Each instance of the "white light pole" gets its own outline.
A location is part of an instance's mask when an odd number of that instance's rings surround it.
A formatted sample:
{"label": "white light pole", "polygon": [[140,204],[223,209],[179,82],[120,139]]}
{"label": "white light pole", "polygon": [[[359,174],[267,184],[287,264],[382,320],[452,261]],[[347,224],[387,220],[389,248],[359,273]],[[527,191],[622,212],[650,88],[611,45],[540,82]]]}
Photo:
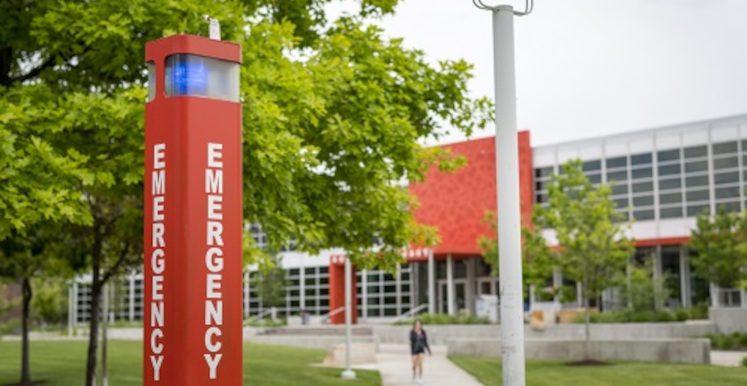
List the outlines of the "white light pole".
{"label": "white light pole", "polygon": [[532,12],[533,0],[525,0],[526,9],[522,12],[516,12],[511,5],[488,6],[482,0],[472,0],[478,8],[491,11],[493,23],[494,71],[496,134],[496,162],[498,201],[499,267],[501,335],[503,380],[503,386],[525,386],[524,322],[523,313],[522,268],[522,251],[517,128],[516,117],[516,94],[513,15],[524,16]]}
{"label": "white light pole", "polygon": [[345,304],[345,316],[346,334],[345,357],[345,369],[340,376],[344,379],[356,379],[356,374],[351,368],[351,334],[352,312],[352,303],[351,299],[352,287],[351,283],[352,269],[350,260],[346,256],[344,264],[344,276]]}

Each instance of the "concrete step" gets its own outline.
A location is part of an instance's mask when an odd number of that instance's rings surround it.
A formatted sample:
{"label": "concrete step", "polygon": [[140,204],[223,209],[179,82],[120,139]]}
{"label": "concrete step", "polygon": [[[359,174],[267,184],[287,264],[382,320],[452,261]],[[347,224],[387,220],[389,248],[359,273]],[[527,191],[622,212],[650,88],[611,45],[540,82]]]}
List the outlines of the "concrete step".
{"label": "concrete step", "polygon": [[[258,334],[260,335],[272,335],[295,336],[344,336],[346,332],[344,326],[302,326],[298,327],[281,327],[268,329]],[[351,328],[351,334],[354,336],[373,336],[374,333],[372,328],[368,326],[355,326]]]}

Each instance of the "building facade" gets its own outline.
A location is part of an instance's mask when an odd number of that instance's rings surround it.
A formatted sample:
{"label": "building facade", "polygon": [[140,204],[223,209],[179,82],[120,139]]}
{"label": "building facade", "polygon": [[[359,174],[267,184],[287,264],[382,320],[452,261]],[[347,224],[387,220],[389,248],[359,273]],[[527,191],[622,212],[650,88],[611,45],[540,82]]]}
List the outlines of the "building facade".
{"label": "building facade", "polygon": [[[571,159],[581,159],[585,173],[593,183],[613,183],[613,196],[618,212],[632,222],[629,232],[636,241],[635,260],[651,262],[654,276],[665,278],[668,296],[663,303],[670,308],[686,307],[709,301],[724,306],[737,306],[747,302],[744,291],[716,288],[694,275],[690,267],[687,243],[697,215],[706,210],[713,212],[722,207],[735,212],[747,210],[747,115],[737,116],[632,132],[584,140],[532,147],[529,132],[519,132],[520,184],[523,223],[529,223],[533,206],[547,204],[547,187],[553,174],[560,172],[561,165]],[[396,272],[355,270],[356,281],[357,317],[364,321],[388,321],[417,307],[440,313],[476,312],[476,299],[483,295],[498,295],[498,285],[482,258],[478,243],[481,236],[490,236],[490,228],[484,220],[488,211],[496,212],[496,180],[495,145],[493,137],[445,145],[453,154],[467,159],[469,165],[453,173],[442,173],[433,168],[422,182],[410,184],[410,190],[421,202],[414,214],[419,223],[437,227],[442,241],[430,250],[411,250]],[[343,286],[342,251],[332,250],[312,256],[292,251],[282,252],[282,261],[289,278],[285,302],[277,311],[281,316],[298,315],[302,310],[334,322],[342,322]],[[142,318],[142,276],[134,273],[115,285],[115,319],[137,321]],[[71,309],[78,324],[88,321],[89,292],[86,278],[80,278],[74,286]],[[244,276],[244,313],[247,318],[267,311],[252,285],[256,273],[250,269]],[[252,231],[260,247],[265,239],[260,227],[254,226]],[[551,281],[553,286],[572,284],[556,273]],[[553,230],[544,230],[543,234],[551,245],[557,242]],[[602,308],[616,307],[610,294],[601,303]]]}

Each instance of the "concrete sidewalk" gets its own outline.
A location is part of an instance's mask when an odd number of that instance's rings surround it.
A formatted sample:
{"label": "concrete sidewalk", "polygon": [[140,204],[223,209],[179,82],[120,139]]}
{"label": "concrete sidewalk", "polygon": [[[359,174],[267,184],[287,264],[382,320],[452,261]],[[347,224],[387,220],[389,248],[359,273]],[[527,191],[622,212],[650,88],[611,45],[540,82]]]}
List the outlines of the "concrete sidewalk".
{"label": "concrete sidewalk", "polygon": [[[380,372],[384,386],[390,386],[413,385],[411,358],[409,345],[403,344],[380,344],[377,356],[378,368]],[[423,367],[423,385],[464,386],[481,385],[476,379],[457,366],[446,357],[446,346],[432,346],[433,356],[426,356]]]}

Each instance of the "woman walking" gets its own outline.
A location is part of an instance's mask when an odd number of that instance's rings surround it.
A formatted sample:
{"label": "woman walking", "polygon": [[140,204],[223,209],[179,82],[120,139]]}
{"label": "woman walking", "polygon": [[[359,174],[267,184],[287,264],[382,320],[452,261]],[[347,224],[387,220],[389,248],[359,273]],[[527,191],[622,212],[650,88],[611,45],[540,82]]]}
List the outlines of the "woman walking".
{"label": "woman walking", "polygon": [[425,354],[425,349],[431,356],[431,350],[428,344],[426,332],[422,328],[422,323],[419,319],[414,322],[413,328],[410,333],[410,339],[412,359],[413,381],[419,384],[422,382],[423,368],[423,362]]}

